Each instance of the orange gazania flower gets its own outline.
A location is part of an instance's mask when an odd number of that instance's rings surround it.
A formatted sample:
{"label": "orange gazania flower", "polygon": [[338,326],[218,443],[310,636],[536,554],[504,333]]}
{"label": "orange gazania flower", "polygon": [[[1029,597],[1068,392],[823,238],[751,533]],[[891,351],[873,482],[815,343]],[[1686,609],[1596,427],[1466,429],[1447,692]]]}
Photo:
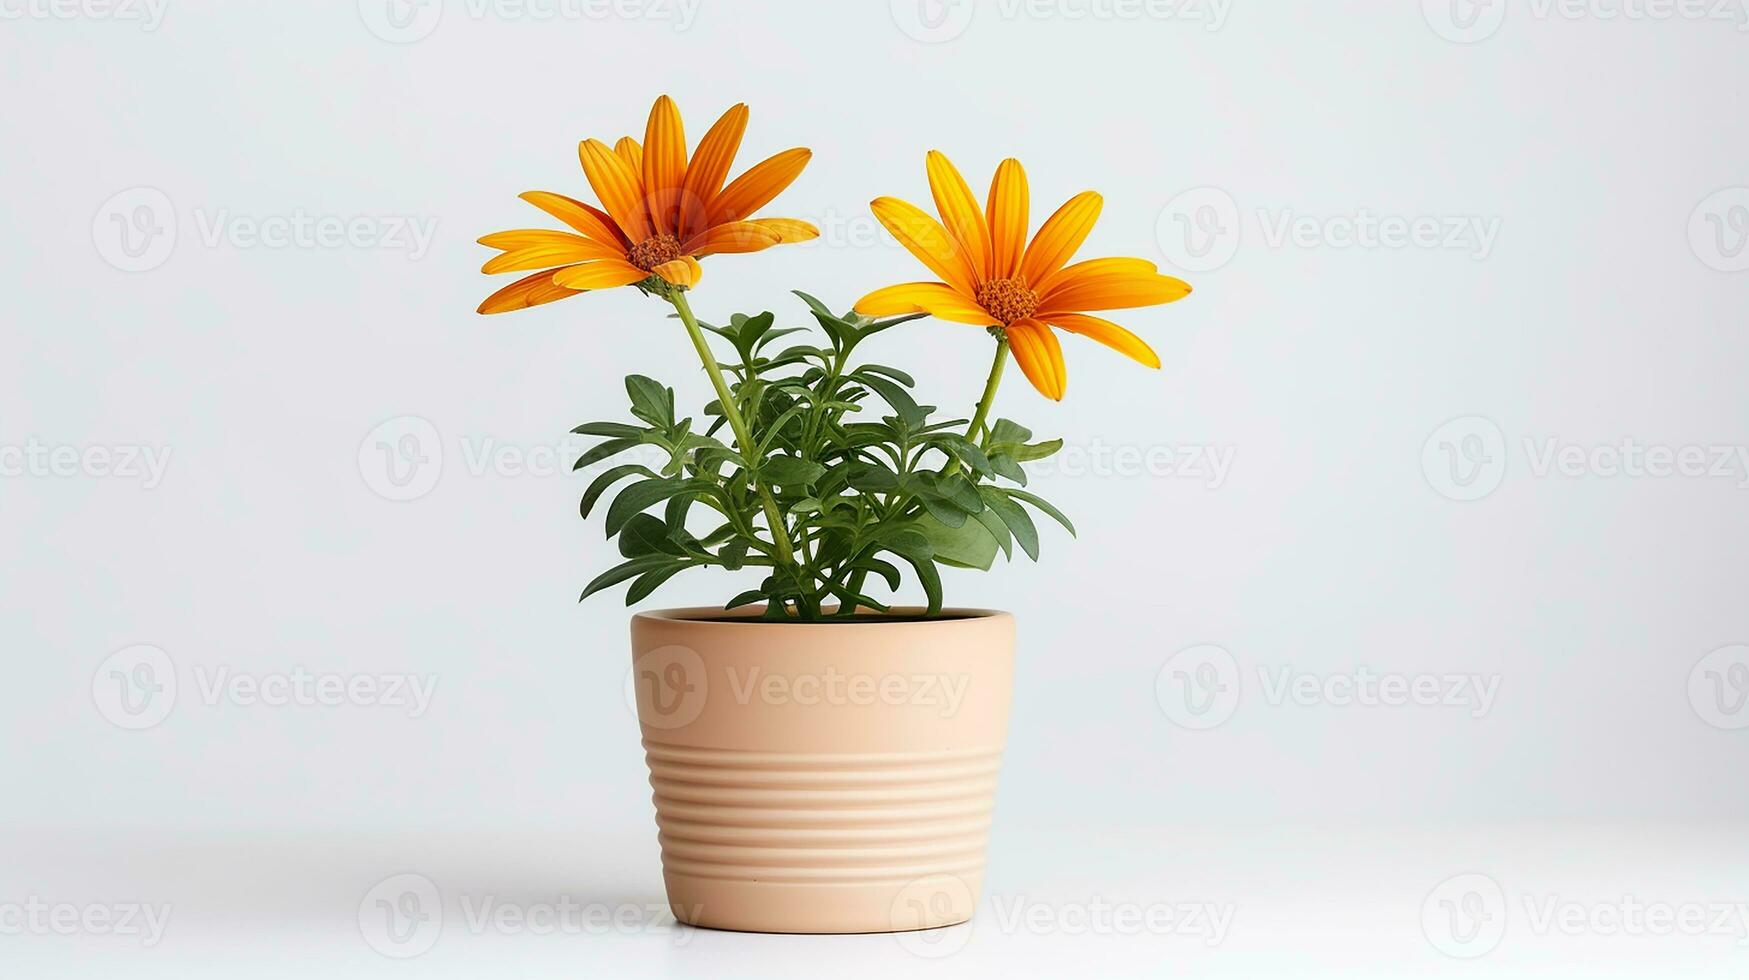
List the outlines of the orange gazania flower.
{"label": "orange gazania flower", "polygon": [[807,148],[793,148],[767,159],[724,186],[750,114],[742,103],[730,108],[704,136],[688,161],[681,116],[674,102],[664,94],[651,109],[643,144],[625,136],[612,148],[593,138],[580,143],[579,153],[584,173],[605,211],[560,194],[531,190],[520,197],[573,228],[576,233],[546,229],[504,231],[483,237],[480,243],[503,251],[482,267],[487,274],[540,270],[496,292],[479,306],[480,314],[499,313],[541,305],[591,290],[628,285],[656,276],[674,286],[694,287],[702,274],[697,259],[711,254],[753,252],[778,244],[809,240],[820,234],[812,224],[794,219],[750,219],[751,215],[782,192],[800,173],[812,155]]}
{"label": "orange gazania flower", "polygon": [[872,211],[894,237],[943,281],[899,284],[869,293],[854,306],[859,313],[874,317],[924,312],[946,320],[1001,329],[1027,379],[1045,396],[1060,401],[1066,388],[1066,368],[1053,327],[1088,337],[1155,369],[1160,359],[1139,337],[1115,323],[1083,312],[1149,306],[1172,302],[1190,293],[1191,287],[1180,279],[1160,274],[1152,262],[1134,258],[1102,258],[1066,265],[1091,230],[1101,210],[1102,198],[1092,190],[1077,195],[1056,211],[1027,244],[1029,193],[1024,171],[1017,160],[1005,159],[996,170],[985,209],[980,207],[960,173],[942,153],[932,150],[927,157],[927,175],[941,223],[911,204],[887,196],[871,202]]}

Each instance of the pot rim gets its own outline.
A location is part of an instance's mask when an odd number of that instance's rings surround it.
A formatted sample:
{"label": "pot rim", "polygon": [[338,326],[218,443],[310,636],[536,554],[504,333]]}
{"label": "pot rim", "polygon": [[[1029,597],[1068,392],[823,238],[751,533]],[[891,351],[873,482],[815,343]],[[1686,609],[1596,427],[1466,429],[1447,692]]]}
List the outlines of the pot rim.
{"label": "pot rim", "polygon": [[1012,614],[1002,610],[966,607],[949,607],[941,609],[934,618],[899,618],[923,615],[927,607],[915,606],[894,606],[886,613],[870,613],[864,618],[848,621],[804,622],[763,620],[763,606],[729,610],[714,606],[702,607],[682,607],[641,611],[634,614],[633,620],[683,624],[701,627],[723,627],[768,626],[826,628],[865,627],[892,629],[902,627],[939,627],[1001,619],[1012,619]]}

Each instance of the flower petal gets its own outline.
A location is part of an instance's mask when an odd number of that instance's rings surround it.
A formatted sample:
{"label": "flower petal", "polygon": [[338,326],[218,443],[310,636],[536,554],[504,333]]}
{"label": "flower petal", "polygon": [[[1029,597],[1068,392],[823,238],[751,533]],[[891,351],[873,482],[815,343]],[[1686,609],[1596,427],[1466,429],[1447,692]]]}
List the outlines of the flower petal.
{"label": "flower petal", "polygon": [[642,174],[654,232],[658,234],[676,234],[678,227],[676,206],[685,177],[687,158],[682,119],[676,105],[668,95],[662,95],[653,106],[647,124]]}
{"label": "flower petal", "polygon": [[520,195],[522,199],[564,222],[587,237],[609,244],[619,243],[622,247],[629,244],[625,236],[610,216],[598,209],[569,197],[551,192],[539,191],[530,191]]}
{"label": "flower petal", "polygon": [[778,234],[756,222],[739,221],[717,225],[685,242],[682,246],[683,251],[694,256],[756,252],[777,244],[782,240]]}
{"label": "flower petal", "polygon": [[1053,315],[1048,319],[1051,326],[1088,337],[1117,351],[1149,367],[1159,368],[1161,364],[1159,357],[1142,339],[1126,329],[1110,321],[1089,315],[1064,313]]}
{"label": "flower petal", "polygon": [[994,325],[997,320],[959,291],[944,283],[934,282],[918,282],[889,286],[866,295],[856,303],[854,309],[863,315],[877,317],[926,312],[941,319],[978,326]]}
{"label": "flower petal", "polygon": [[1026,245],[1028,226],[1029,193],[1026,176],[1020,162],[1010,157],[999,165],[992,181],[986,210],[992,248],[991,272],[992,278],[1009,278],[1019,272]]}
{"label": "flower petal", "polygon": [[1016,361],[1028,379],[1041,394],[1053,400],[1061,400],[1066,390],[1066,370],[1059,342],[1049,327],[1037,320],[1028,318],[1016,321],[1008,326],[1005,331]]}
{"label": "flower petal", "polygon": [[609,288],[626,285],[645,279],[650,274],[623,260],[605,260],[574,266],[555,272],[552,278],[556,285],[577,290]]}
{"label": "flower petal", "polygon": [[606,249],[616,256],[623,256],[624,250],[612,245],[606,245],[594,239],[569,232],[550,229],[518,229],[489,234],[477,240],[480,244],[507,252],[536,246],[549,245],[585,244]]}
{"label": "flower petal", "polygon": [[749,117],[749,110],[745,104],[737,104],[726,111],[699,142],[686,169],[686,175],[678,203],[679,221],[677,235],[683,239],[702,231],[708,216],[709,203],[721,189],[740,145]]}
{"label": "flower petal", "polygon": [[1022,275],[1028,283],[1041,283],[1062,268],[1079,248],[1093,228],[1102,208],[1102,196],[1088,190],[1073,197],[1048,218],[1039,230],[1026,250],[1022,263]]}
{"label": "flower petal", "polygon": [[1085,260],[1060,270],[1032,286],[1042,298],[1048,298],[1055,289],[1067,285],[1102,278],[1120,277],[1129,278],[1143,278],[1157,274],[1158,270],[1154,263],[1139,258],[1113,257]]}
{"label": "flower petal", "polygon": [[1118,277],[1094,279],[1058,287],[1049,298],[1041,303],[1040,317],[1049,320],[1055,313],[1119,309],[1158,305],[1175,301],[1189,294],[1192,288],[1181,280],[1169,276],[1154,275],[1149,277],[1131,278]]}
{"label": "flower petal", "polygon": [[819,229],[809,222],[797,219],[773,218],[773,219],[755,219],[751,223],[767,230],[778,236],[780,244],[796,243],[816,239],[820,234]]}
{"label": "flower petal", "polygon": [[783,191],[804,169],[811,157],[811,151],[804,148],[795,148],[779,153],[756,165],[724,188],[710,203],[708,220],[711,225],[748,217]]}
{"label": "flower petal", "polygon": [[576,241],[556,244],[538,244],[504,252],[487,261],[481,269],[484,274],[494,274],[544,269],[604,259],[624,260],[624,253],[616,248],[571,235]]}
{"label": "flower petal", "polygon": [[927,155],[926,169],[935,204],[944,225],[953,238],[977,282],[990,277],[991,239],[982,209],[961,174],[943,153],[932,150]]}
{"label": "flower petal", "polygon": [[582,291],[559,286],[553,282],[553,270],[546,270],[524,278],[499,290],[482,302],[477,313],[488,315],[514,311],[541,305],[576,295]]}
{"label": "flower petal", "polygon": [[636,173],[643,174],[643,153],[642,148],[638,141],[629,136],[621,138],[614,146],[615,153]]}
{"label": "flower petal", "polygon": [[870,207],[876,217],[898,241],[936,275],[969,298],[976,292],[975,279],[963,256],[959,253],[942,226],[919,208],[896,198],[884,197],[872,201]]}
{"label": "flower petal", "polygon": [[580,144],[579,155],[586,176],[606,210],[631,242],[640,242],[650,237],[652,232],[645,205],[645,195],[641,178],[618,155],[599,140],[589,139]]}
{"label": "flower petal", "polygon": [[702,267],[692,256],[681,256],[680,258],[656,266],[650,271],[671,284],[690,288],[697,285],[702,276]]}

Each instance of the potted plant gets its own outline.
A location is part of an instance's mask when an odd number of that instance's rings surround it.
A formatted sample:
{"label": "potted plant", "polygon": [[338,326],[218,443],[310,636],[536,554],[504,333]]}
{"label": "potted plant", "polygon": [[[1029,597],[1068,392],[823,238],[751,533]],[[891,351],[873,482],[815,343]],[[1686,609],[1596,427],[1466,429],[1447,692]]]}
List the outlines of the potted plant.
{"label": "potted plant", "polygon": [[[977,902],[1009,705],[1014,624],[1007,612],[944,607],[939,566],[989,569],[997,553],[1039,557],[1038,514],[1074,530],[1059,510],[1026,489],[1025,466],[1062,446],[991,412],[1010,357],[1039,394],[1061,400],[1067,379],[1057,331],[1080,334],[1155,368],[1160,360],[1134,333],[1088,312],[1166,304],[1191,290],[1141,258],[1071,260],[1100,213],[1100,195],[1084,191],[1053,213],[1030,239],[1027,177],[1015,159],[1001,163],[982,206],[945,155],[929,152],[926,175],[941,220],[893,197],[871,203],[879,221],[938,278],[874,290],[843,314],[798,291],[814,329],[779,325],[771,311],[701,321],[690,302],[706,256],[746,253],[818,237],[808,222],[753,216],[802,172],[810,151],[790,149],[727,181],[749,112],[731,107],[688,154],[677,106],[664,95],[651,110],[643,141],[582,142],[581,166],[602,207],[546,191],[522,197],[570,228],[505,231],[480,239],[498,251],[485,273],[530,273],[486,299],[480,313],[518,311],[598,289],[630,286],[670,307],[717,396],[696,416],[681,416],[672,389],[642,374],[626,378],[630,419],[584,423],[573,432],[603,440],[577,459],[578,470],[639,450],[647,461],[623,461],[596,474],[582,495],[582,515],[598,514],[623,559],[587,584],[583,597],[627,582],[626,604],[638,603],[679,572],[705,567],[743,573],[753,585],[716,608],[638,613],[631,628],[639,720],[651,775],[668,898],[679,920],[701,926],[773,932],[872,932],[934,927],[968,920]],[[994,357],[967,418],[919,403],[905,370],[861,359],[868,339],[924,316],[988,330]],[[880,596],[901,592],[908,574],[922,587],[923,607],[890,607]]]}

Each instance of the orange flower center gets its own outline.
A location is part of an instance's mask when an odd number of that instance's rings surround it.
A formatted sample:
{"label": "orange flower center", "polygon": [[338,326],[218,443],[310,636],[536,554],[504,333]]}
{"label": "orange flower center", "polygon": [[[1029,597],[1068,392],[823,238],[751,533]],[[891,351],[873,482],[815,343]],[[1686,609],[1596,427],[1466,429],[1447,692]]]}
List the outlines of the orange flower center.
{"label": "orange flower center", "polygon": [[1038,309],[1039,295],[1028,287],[1021,277],[988,280],[979,286],[975,298],[978,305],[1004,325],[1029,317]]}
{"label": "orange flower center", "polygon": [[648,272],[658,266],[682,257],[681,245],[673,234],[662,234],[650,237],[632,246],[628,251],[628,261],[639,269]]}

